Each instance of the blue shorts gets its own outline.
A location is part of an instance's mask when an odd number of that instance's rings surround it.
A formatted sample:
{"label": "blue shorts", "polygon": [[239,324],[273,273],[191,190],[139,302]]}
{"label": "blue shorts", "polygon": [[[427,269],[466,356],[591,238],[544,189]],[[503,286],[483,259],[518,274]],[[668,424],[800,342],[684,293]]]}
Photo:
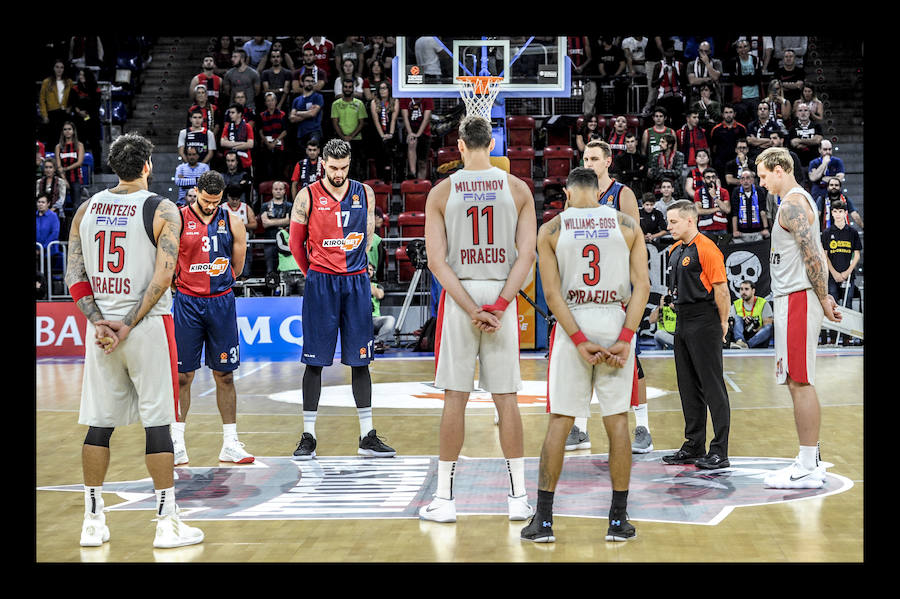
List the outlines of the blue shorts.
{"label": "blue shorts", "polygon": [[233,371],[239,367],[239,341],[236,314],[235,298],[233,292],[214,297],[199,297],[176,292],[173,302],[173,311],[175,335],[178,357],[178,372],[192,372],[200,368],[201,352],[205,349],[205,362],[210,369],[225,372]]}
{"label": "blue shorts", "polygon": [[349,275],[326,274],[310,269],[307,275],[302,307],[303,341],[301,363],[315,366],[330,366],[333,361],[339,330],[341,341],[341,363],[351,366],[366,366],[373,360],[374,325],[372,316],[371,289],[368,273]]}

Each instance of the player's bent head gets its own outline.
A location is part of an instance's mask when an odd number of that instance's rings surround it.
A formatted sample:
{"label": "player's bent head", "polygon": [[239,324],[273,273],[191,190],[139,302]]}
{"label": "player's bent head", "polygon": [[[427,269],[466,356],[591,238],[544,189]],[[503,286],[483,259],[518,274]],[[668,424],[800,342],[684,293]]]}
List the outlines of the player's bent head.
{"label": "player's bent head", "polygon": [[459,128],[459,139],[463,141],[467,150],[481,150],[490,149],[493,138],[493,132],[490,122],[486,119],[480,116],[474,115],[466,116],[460,123]]}
{"label": "player's bent head", "polygon": [[569,172],[566,183],[566,188],[572,190],[582,190],[589,191],[598,190],[599,186],[599,182],[596,174],[592,169],[585,167],[576,167]]}
{"label": "player's bent head", "polygon": [[134,133],[126,133],[116,138],[110,146],[108,154],[108,165],[121,181],[136,181],[142,177],[144,166],[148,163],[154,147],[152,143],[144,137]]}
{"label": "player's bent head", "polygon": [[217,171],[210,170],[203,173],[197,179],[196,186],[199,191],[209,196],[221,196],[225,189],[225,184],[224,177]]}
{"label": "player's bent head", "polygon": [[323,160],[351,158],[351,148],[350,143],[341,139],[336,138],[328,141],[325,145],[322,151]]}
{"label": "player's bent head", "polygon": [[793,171],[793,159],[787,149],[783,147],[770,147],[760,153],[756,159],[755,164],[764,167],[768,172],[775,173],[775,169],[780,166],[785,174],[791,174]]}

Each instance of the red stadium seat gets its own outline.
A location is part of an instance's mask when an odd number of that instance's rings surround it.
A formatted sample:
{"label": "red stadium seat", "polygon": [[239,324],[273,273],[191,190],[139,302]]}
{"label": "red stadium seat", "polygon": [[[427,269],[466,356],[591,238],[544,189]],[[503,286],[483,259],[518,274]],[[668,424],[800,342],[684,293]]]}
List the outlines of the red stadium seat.
{"label": "red stadium seat", "polygon": [[535,185],[533,179],[530,177],[519,177],[529,188],[533,197],[535,190]]}
{"label": "red stadium seat", "polygon": [[407,283],[411,281],[415,270],[407,254],[405,245],[403,245],[394,250],[394,257],[396,265],[398,283]]}
{"label": "red stadium seat", "polygon": [[517,147],[510,147],[507,152],[507,156],[510,164],[510,173],[520,178],[531,178],[532,176],[534,159],[535,153],[533,148],[529,146],[519,146]]}
{"label": "red stadium seat", "polygon": [[508,146],[533,146],[535,123],[534,117],[523,115],[508,116],[506,122],[508,137],[507,142]]}
{"label": "red stadium seat", "polygon": [[542,224],[549,221],[563,210],[559,209],[548,209],[543,211],[542,218]]}
{"label": "red stadium seat", "polygon": [[402,209],[405,212],[418,211],[424,211],[427,196],[432,187],[432,183],[426,179],[409,179],[402,182],[400,189],[402,201]]}
{"label": "red stadium seat", "polygon": [[637,137],[640,126],[640,117],[633,115],[626,115],[627,126],[627,130],[632,133]]}
{"label": "red stadium seat", "polygon": [[381,208],[386,220],[390,212],[391,185],[379,179],[370,179],[363,182],[370,186],[375,194],[376,206]]}
{"label": "red stadium seat", "polygon": [[552,126],[546,126],[547,138],[546,144],[550,145],[568,145],[572,143],[572,125],[562,126],[558,123]]}
{"label": "red stadium seat", "polygon": [[425,233],[425,213],[422,211],[405,211],[398,216],[398,224],[400,237],[424,237]]}
{"label": "red stadium seat", "polygon": [[268,201],[272,198],[272,186],[275,181],[264,181],[259,184],[260,205]]}
{"label": "red stadium seat", "polygon": [[575,158],[574,150],[569,146],[547,146],[543,152],[545,176],[550,177],[558,176],[567,177],[572,168]]}
{"label": "red stadium seat", "polygon": [[461,161],[461,156],[459,150],[456,146],[447,146],[437,149],[436,167],[440,168],[443,164],[454,161]]}

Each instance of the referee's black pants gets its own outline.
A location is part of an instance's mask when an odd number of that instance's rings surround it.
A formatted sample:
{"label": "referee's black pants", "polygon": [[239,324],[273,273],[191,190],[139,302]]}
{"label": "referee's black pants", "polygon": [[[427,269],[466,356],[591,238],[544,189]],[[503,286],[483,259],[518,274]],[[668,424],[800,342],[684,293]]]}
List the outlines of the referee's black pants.
{"label": "referee's black pants", "polygon": [[[728,457],[728,441],[730,426],[730,405],[723,375],[723,335],[717,307],[714,303],[679,305],[674,336],[674,352],[677,380],[685,422],[685,443],[681,446],[684,451],[698,455],[717,454],[724,458]],[[710,444],[708,454],[705,450],[706,438],[707,408],[713,421],[714,438]]]}

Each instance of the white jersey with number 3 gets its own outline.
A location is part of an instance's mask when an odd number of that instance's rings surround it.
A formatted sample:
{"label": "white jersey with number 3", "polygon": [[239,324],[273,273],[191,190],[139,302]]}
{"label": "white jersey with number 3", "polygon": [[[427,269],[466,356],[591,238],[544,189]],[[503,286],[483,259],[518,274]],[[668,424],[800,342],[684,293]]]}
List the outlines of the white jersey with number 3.
{"label": "white jersey with number 3", "polygon": [[[144,190],[126,194],[119,194],[104,190],[92,196],[83,215],[79,230],[85,268],[95,301],[103,316],[108,319],[119,319],[125,316],[141,299],[152,279],[155,268],[157,250],[153,235],[152,223],[156,204],[152,202],[145,207],[147,200],[157,194]],[[167,288],[161,298],[147,315],[160,315],[169,314],[171,310],[171,291]]]}
{"label": "white jersey with number 3", "polygon": [[[772,228],[770,258],[771,291],[774,297],[785,295],[812,287],[799,246],[791,233],[778,223]],[[815,202],[806,190],[799,186],[793,188],[784,195],[785,199],[792,194],[799,194],[803,196],[813,212],[814,218],[813,222],[810,226],[815,244],[819,243],[820,235],[818,213]]]}
{"label": "white jersey with number 3", "polygon": [[459,279],[488,280],[505,280],[517,256],[515,242],[518,214],[514,198],[510,190],[508,173],[497,167],[481,170],[462,170],[450,175],[450,191],[444,212],[444,217],[448,247],[447,261]]}
{"label": "white jersey with number 3", "polygon": [[631,294],[630,263],[630,250],[621,231],[616,210],[606,205],[588,208],[568,208],[560,214],[560,230],[556,246],[556,257],[559,269],[562,295],[570,309],[614,303],[627,304]]}

